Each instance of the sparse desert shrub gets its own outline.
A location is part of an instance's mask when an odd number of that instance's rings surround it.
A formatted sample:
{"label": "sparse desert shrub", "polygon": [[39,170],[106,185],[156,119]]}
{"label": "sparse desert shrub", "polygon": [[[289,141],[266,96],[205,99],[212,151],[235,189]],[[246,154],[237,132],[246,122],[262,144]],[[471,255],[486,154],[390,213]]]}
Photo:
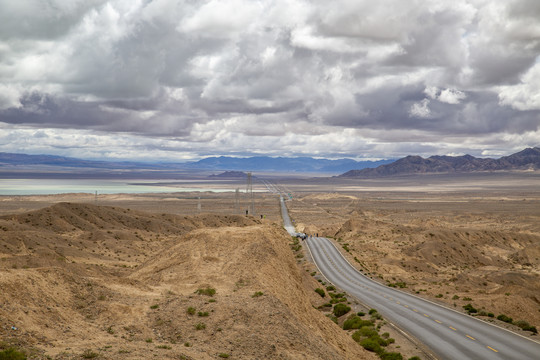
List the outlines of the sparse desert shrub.
{"label": "sparse desert shrub", "polygon": [[463,300],[466,301],[472,301],[472,298],[468,297],[463,297]]}
{"label": "sparse desert shrub", "polygon": [[229,358],[230,355],[226,353],[220,353],[218,356],[221,358]]}
{"label": "sparse desert shrub", "polygon": [[209,313],[207,312],[198,312],[198,316],[201,317],[205,317],[209,316]]}
{"label": "sparse desert shrub", "polygon": [[488,313],[487,316],[491,318],[494,318],[494,313]]}
{"label": "sparse desert shrub", "polygon": [[9,348],[2,351],[0,351],[0,360],[25,360],[27,359],[25,354],[21,352],[14,348]]}
{"label": "sparse desert shrub", "polygon": [[385,352],[379,355],[382,360],[403,360],[403,356],[400,353],[396,352]]}
{"label": "sparse desert shrub", "polygon": [[463,309],[467,311],[468,314],[476,313],[479,311],[475,308],[469,303],[469,304],[463,306]]}
{"label": "sparse desert shrub", "polygon": [[434,297],[438,298],[442,298],[443,296],[443,294],[439,294]]}
{"label": "sparse desert shrub", "polygon": [[523,330],[526,331],[530,331],[534,333],[535,334],[537,333],[537,329],[533,326],[532,326],[527,322],[523,320],[518,320],[520,321],[515,322],[515,325],[519,327]]}
{"label": "sparse desert shrub", "polygon": [[361,317],[366,315],[365,314],[365,313],[360,311],[360,312],[357,313],[357,315]]}
{"label": "sparse desert shrub", "polygon": [[417,356],[412,356],[414,357],[411,357],[407,360],[421,360],[421,358]]}
{"label": "sparse desert shrub", "polygon": [[333,312],[336,317],[339,317],[348,313],[351,309],[352,308],[342,303],[339,303],[334,306]]}
{"label": "sparse desert shrub", "polygon": [[497,316],[497,319],[507,323],[512,323],[513,321],[513,319],[503,314],[501,314]]}
{"label": "sparse desert shrub", "polygon": [[523,320],[519,320],[514,323],[514,324],[519,327],[523,329],[525,327],[527,327],[531,325],[527,322]]}
{"label": "sparse desert shrub", "polygon": [[328,286],[326,288],[327,291],[334,291],[337,289],[332,285]]}
{"label": "sparse desert shrub", "polygon": [[212,296],[216,294],[216,290],[213,288],[208,287],[206,288],[201,288],[196,291],[197,294],[201,295]]}
{"label": "sparse desert shrub", "polygon": [[99,356],[99,354],[89,349],[86,349],[81,355],[82,358],[87,359],[91,359],[95,358]]}
{"label": "sparse desert shrub", "polygon": [[382,316],[378,313],[376,309],[370,309],[369,312],[370,316],[371,314],[371,319],[375,319],[382,320]]}
{"label": "sparse desert shrub", "polygon": [[204,330],[206,327],[207,326],[203,323],[199,323],[195,325],[195,329],[198,330]]}
{"label": "sparse desert shrub", "polygon": [[359,344],[367,350],[370,351],[377,353],[379,353],[383,351],[383,350],[379,343],[375,340],[368,338],[360,341]]}
{"label": "sparse desert shrub", "polygon": [[196,311],[197,310],[193,307],[188,307],[186,311],[189,315],[194,315]]}
{"label": "sparse desert shrub", "polygon": [[314,291],[320,295],[320,296],[324,298],[326,295],[324,290],[320,288],[316,288]]}
{"label": "sparse desert shrub", "polygon": [[334,299],[345,298],[346,294],[344,293],[335,293],[329,292],[330,297],[332,297]]}
{"label": "sparse desert shrub", "polygon": [[357,316],[352,316],[344,322],[343,327],[344,330],[357,329],[359,329],[364,326],[373,326],[373,322],[366,320],[364,320]]}
{"label": "sparse desert shrub", "polygon": [[365,337],[378,337],[378,332],[371,326],[362,326],[358,331],[359,335]]}
{"label": "sparse desert shrub", "polygon": [[155,347],[157,348],[164,349],[168,349],[168,350],[172,349],[172,347],[167,345],[159,345]]}
{"label": "sparse desert shrub", "polygon": [[458,295],[454,295],[452,298],[452,300],[456,300],[460,298]]}
{"label": "sparse desert shrub", "polygon": [[157,304],[153,304],[155,305],[150,306],[150,309],[155,309],[159,308],[159,305]]}
{"label": "sparse desert shrub", "polygon": [[252,298],[254,298],[258,297],[263,296],[263,292],[259,291],[255,292],[252,296]]}

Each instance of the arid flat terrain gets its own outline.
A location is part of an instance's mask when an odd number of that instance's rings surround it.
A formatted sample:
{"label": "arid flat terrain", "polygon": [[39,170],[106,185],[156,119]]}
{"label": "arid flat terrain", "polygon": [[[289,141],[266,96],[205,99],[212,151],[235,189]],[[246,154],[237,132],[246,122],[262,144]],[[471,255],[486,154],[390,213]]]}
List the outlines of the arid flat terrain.
{"label": "arid flat terrain", "polygon": [[[245,358],[310,359],[376,359],[375,354],[366,351],[318,308],[325,302],[314,290],[323,286],[304,250],[291,251],[291,239],[283,229],[276,194],[254,193],[255,216],[244,216],[252,201],[245,193],[193,193],[100,195],[76,194],[41,196],[0,196],[0,338],[6,344],[25,350],[31,358],[76,359],[82,358],[125,359],[166,358],[177,359]],[[408,178],[400,182],[394,179],[380,182],[340,181],[334,179],[290,180],[279,183],[294,198],[286,203],[298,230],[334,238],[352,264],[376,280],[460,310],[469,303],[478,310],[479,317],[529,336],[533,333],[495,319],[500,314],[528,322],[530,326],[540,326],[540,189],[534,175],[483,180],[463,178],[448,180],[441,177]],[[414,347],[391,332],[397,341],[393,348],[407,356],[420,355]],[[215,289],[213,296],[205,295],[205,289]]]}

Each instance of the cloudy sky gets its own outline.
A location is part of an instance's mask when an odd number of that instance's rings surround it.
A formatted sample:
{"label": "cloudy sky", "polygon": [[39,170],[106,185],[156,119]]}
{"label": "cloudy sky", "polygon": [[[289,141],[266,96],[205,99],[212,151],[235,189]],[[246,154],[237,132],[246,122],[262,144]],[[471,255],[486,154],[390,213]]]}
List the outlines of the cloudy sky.
{"label": "cloudy sky", "polygon": [[117,0],[0,0],[0,152],[41,153],[90,158],[118,158],[148,160],[185,160],[214,155],[247,156],[251,155],[374,158],[400,157],[405,155],[464,154],[499,157],[540,143],[540,0],[383,0],[379,1],[347,0]]}

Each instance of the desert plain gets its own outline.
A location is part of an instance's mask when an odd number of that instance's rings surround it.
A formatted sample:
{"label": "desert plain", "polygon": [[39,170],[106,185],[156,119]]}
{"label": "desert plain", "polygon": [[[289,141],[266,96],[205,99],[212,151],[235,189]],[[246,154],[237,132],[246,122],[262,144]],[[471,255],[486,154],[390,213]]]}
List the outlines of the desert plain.
{"label": "desert plain", "polygon": [[[179,192],[144,194],[72,194],[0,197],[0,337],[3,347],[13,346],[35,359],[219,359],[375,359],[379,357],[359,346],[341,326],[348,314],[334,322],[323,304],[329,301],[314,291],[329,285],[317,271],[305,248],[293,248],[291,238],[282,227],[278,194],[267,192],[260,176],[254,183],[253,197],[243,192]],[[472,315],[536,340],[538,335],[497,319],[502,314],[537,328],[540,324],[540,173],[534,172],[444,176],[440,174],[381,179],[297,178],[272,176],[265,179],[293,197],[286,204],[298,231],[331,238],[355,267],[377,281],[462,311],[469,304],[479,311]],[[405,356],[427,358],[420,346],[387,325],[382,326],[397,341],[388,348]],[[368,310],[349,298],[354,311]],[[246,217],[245,210],[253,205],[255,211]]]}

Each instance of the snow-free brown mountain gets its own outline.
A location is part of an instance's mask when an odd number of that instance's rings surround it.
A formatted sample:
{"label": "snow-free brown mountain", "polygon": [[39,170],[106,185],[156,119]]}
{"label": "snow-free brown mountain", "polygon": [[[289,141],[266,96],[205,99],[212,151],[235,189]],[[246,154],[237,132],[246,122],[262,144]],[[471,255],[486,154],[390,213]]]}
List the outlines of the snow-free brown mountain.
{"label": "snow-free brown mountain", "polygon": [[428,158],[423,158],[419,156],[408,156],[392,163],[380,166],[376,168],[367,168],[359,170],[351,170],[339,176],[342,177],[380,177],[398,175],[430,173],[462,173],[488,171],[536,170],[540,170],[540,148],[535,147],[533,148],[527,148],[517,153],[497,159],[489,158],[477,158],[471,155],[457,156],[432,156]]}

